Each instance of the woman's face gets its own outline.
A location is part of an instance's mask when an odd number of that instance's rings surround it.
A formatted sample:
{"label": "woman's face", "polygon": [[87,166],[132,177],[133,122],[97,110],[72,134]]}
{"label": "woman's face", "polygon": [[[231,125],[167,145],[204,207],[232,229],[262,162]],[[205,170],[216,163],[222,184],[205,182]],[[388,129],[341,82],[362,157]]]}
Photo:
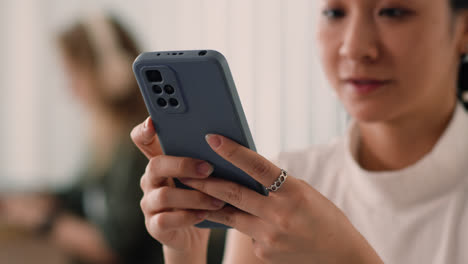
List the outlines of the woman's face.
{"label": "woman's face", "polygon": [[454,99],[460,57],[468,43],[465,23],[462,16],[454,16],[447,0],[320,0],[320,18],[317,35],[321,51],[322,61],[327,76],[336,93],[350,114],[359,121],[369,122],[388,121],[418,113],[453,103]]}
{"label": "woman's face", "polygon": [[95,108],[98,104],[96,89],[97,85],[95,79],[93,79],[92,71],[83,66],[79,65],[66,55],[63,55],[64,68],[69,82],[69,85],[75,98],[87,109],[91,109]]}

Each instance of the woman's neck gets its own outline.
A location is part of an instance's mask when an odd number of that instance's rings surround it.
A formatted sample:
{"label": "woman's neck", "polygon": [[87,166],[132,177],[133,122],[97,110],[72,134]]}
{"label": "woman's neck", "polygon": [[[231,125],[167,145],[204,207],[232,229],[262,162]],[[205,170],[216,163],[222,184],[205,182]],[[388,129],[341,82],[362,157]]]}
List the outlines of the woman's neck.
{"label": "woman's neck", "polygon": [[414,115],[388,122],[368,123],[359,123],[360,141],[357,159],[362,168],[371,171],[378,171],[399,170],[409,166],[415,163],[432,150],[432,149],[448,125],[453,115],[456,105],[456,99],[440,107],[430,107],[425,112],[421,110],[418,116]]}
{"label": "woman's neck", "polygon": [[94,112],[91,117],[90,134],[91,135],[90,142],[93,153],[93,165],[97,171],[101,171],[106,169],[110,166],[116,147],[120,142],[119,141],[124,135],[126,127],[124,121],[114,116],[110,113],[100,112]]}

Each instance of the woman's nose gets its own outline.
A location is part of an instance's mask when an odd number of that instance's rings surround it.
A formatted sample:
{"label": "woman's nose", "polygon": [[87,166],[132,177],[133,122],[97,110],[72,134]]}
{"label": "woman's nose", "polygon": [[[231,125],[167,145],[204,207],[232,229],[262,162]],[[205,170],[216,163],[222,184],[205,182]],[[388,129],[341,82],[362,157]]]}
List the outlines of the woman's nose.
{"label": "woman's nose", "polygon": [[341,57],[350,60],[358,62],[363,61],[374,61],[378,59],[379,55],[379,51],[377,35],[376,28],[374,24],[370,22],[362,21],[362,19],[357,18],[349,21],[349,23],[345,31],[339,52]]}

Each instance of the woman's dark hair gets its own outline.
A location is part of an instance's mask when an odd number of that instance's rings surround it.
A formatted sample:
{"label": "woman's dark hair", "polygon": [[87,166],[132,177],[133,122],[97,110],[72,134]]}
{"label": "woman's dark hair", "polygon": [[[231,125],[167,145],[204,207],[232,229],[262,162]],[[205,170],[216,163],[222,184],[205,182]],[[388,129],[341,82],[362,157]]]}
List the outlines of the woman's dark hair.
{"label": "woman's dark hair", "polygon": [[455,10],[463,9],[468,8],[468,1],[466,0],[450,0],[452,8]]}
{"label": "woman's dark hair", "polygon": [[[95,45],[88,29],[87,20],[76,24],[57,36],[59,46],[66,58],[79,67],[89,70],[92,74],[99,74],[99,50]],[[128,84],[129,93],[122,97],[117,99],[106,96],[106,91],[101,87],[96,87],[96,93],[99,99],[112,113],[129,122],[129,125],[135,125],[143,120],[147,115],[146,109],[138,87],[136,82],[133,78]],[[132,60],[128,60],[128,71],[132,71],[131,61],[139,55],[140,51],[131,35],[114,16],[106,16],[105,19],[112,28],[115,33],[115,44],[121,51],[126,53]]]}
{"label": "woman's dark hair", "polygon": [[[468,109],[468,61],[465,61],[465,57],[466,56],[468,56],[468,55],[462,56],[460,63],[458,78],[458,83],[457,96],[459,100],[463,103],[466,109]],[[452,9],[455,13],[465,9],[468,11],[468,0],[450,0],[451,7]]]}

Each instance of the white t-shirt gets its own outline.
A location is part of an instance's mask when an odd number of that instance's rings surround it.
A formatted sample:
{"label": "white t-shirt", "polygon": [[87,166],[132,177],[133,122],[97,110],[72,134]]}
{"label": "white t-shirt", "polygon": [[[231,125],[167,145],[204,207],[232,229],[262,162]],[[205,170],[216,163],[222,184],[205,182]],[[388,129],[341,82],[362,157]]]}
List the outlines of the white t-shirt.
{"label": "white t-shirt", "polygon": [[397,171],[373,172],[365,170],[356,162],[355,155],[359,139],[357,126],[352,121],[346,136],[335,141],[331,144],[319,146],[296,152],[280,153],[278,161],[279,165],[295,177],[302,178],[338,206],[373,247],[385,263],[412,264],[423,263],[464,264],[468,263],[468,115],[460,104],[458,104],[450,123],[430,153],[411,166]]}

